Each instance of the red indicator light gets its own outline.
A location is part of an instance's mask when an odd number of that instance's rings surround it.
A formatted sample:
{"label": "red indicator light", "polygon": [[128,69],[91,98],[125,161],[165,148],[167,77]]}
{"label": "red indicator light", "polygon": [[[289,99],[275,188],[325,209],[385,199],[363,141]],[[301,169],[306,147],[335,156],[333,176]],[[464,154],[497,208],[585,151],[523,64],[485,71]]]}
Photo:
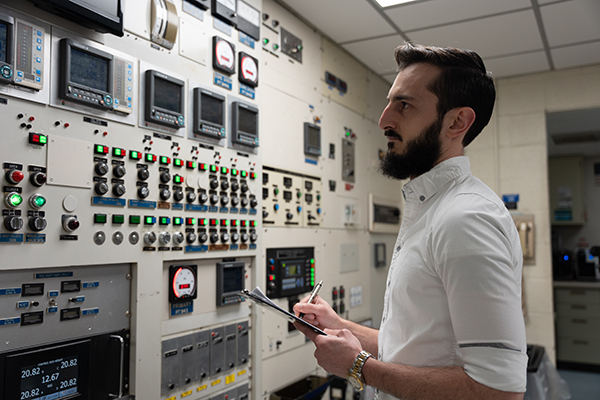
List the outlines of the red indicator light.
{"label": "red indicator light", "polygon": [[210,226],[212,226],[213,227],[218,225],[218,220],[216,219],[210,219]]}
{"label": "red indicator light", "polygon": [[196,162],[194,161],[187,161],[187,164],[186,165],[188,169],[195,169],[196,167]]}
{"label": "red indicator light", "polygon": [[231,222],[231,226],[234,227],[238,227],[239,225],[239,224],[238,220],[232,219]]}
{"label": "red indicator light", "polygon": [[207,226],[208,224],[208,219],[204,218],[200,218],[202,219],[199,219],[199,222],[200,226]]}
{"label": "red indicator light", "polygon": [[196,219],[194,218],[186,218],[186,225],[192,225],[192,226],[196,224]]}
{"label": "red indicator light", "polygon": [[204,163],[200,163],[199,166],[199,170],[204,171],[208,170],[208,165]]}
{"label": "red indicator light", "polygon": [[225,219],[221,219],[220,224],[223,227],[229,226],[229,220]]}
{"label": "red indicator light", "polygon": [[246,227],[248,226],[247,224],[247,220],[241,220],[241,225],[242,227]]}
{"label": "red indicator light", "polygon": [[269,274],[269,279],[270,281],[274,281],[275,277],[275,276],[271,274],[270,276]]}
{"label": "red indicator light", "polygon": [[10,170],[5,175],[7,180],[12,184],[17,184],[21,182],[24,178],[24,173],[18,170]]}
{"label": "red indicator light", "polygon": [[250,175],[250,179],[255,179],[256,177],[256,176],[255,172],[251,172]]}
{"label": "red indicator light", "polygon": [[254,221],[250,221],[250,226],[252,227],[256,227],[256,221],[252,220]]}

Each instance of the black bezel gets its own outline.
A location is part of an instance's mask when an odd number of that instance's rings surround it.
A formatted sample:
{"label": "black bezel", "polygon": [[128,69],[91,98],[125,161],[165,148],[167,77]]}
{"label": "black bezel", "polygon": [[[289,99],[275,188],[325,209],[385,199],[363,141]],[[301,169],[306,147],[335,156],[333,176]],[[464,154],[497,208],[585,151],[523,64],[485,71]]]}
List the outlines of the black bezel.
{"label": "black bezel", "polygon": [[[258,74],[259,64],[257,59],[248,54],[244,52],[239,52],[238,59],[238,69],[239,71],[238,76],[239,82],[251,87],[258,87]],[[256,80],[252,81],[245,78],[243,73],[242,64],[244,58],[248,57],[253,60],[256,66]]]}
{"label": "black bezel", "polygon": [[[218,307],[238,303],[242,301],[242,297],[243,296],[239,295],[239,291],[229,292],[224,292],[224,270],[227,269],[239,268],[242,281],[244,283],[245,266],[244,262],[239,261],[237,262],[225,262],[217,263],[217,272],[216,287],[217,291],[216,304]],[[236,296],[237,294],[238,298],[236,301],[232,301],[225,304],[224,299],[227,296]]]}
{"label": "black bezel", "polygon": [[[113,69],[114,57],[108,53],[82,43],[80,43],[68,38],[65,38],[60,40],[60,58],[59,97],[66,100],[71,101],[106,110],[112,109],[114,104],[113,87]],[[107,61],[107,91],[98,90],[78,83],[74,83],[70,81],[71,71],[71,48],[74,48],[82,52]],[[110,98],[110,103],[97,103],[91,100],[80,98],[73,93],[75,89],[86,91],[102,97],[104,102],[108,98]]]}
{"label": "black bezel", "polygon": [[[306,122],[304,124],[304,153],[308,155],[315,156],[321,156],[321,127],[317,125]],[[318,131],[319,135],[319,148],[317,149],[309,145],[309,141],[310,129],[314,129]]]}
{"label": "black bezel", "polygon": [[219,2],[218,0],[212,0],[212,4],[211,13],[214,16],[235,27],[237,24],[237,15],[236,10],[232,10]]}
{"label": "black bezel", "polygon": [[[212,50],[213,68],[222,72],[226,73],[227,75],[231,75],[235,73],[235,45],[232,43],[218,36],[213,36],[213,46]],[[231,69],[218,63],[217,58],[217,54],[216,52],[217,44],[222,41],[225,42],[231,47],[234,58]]]}
{"label": "black bezel", "polygon": [[7,79],[0,74],[0,82],[7,83],[13,82],[14,78],[14,37],[14,18],[4,13],[0,13],[0,22],[4,23],[7,27],[6,38],[6,61],[0,61],[0,68],[7,66],[11,71],[11,77]]}
{"label": "black bezel", "polygon": [[[258,109],[250,105],[240,102],[232,102],[232,142],[235,143],[250,147],[258,147],[259,127],[259,122]],[[240,131],[239,126],[239,108],[243,108],[255,114],[256,114],[256,135],[246,132]],[[243,135],[251,136],[255,138],[254,142],[250,144],[249,140],[243,138]]]}
{"label": "black bezel", "polygon": [[[212,138],[221,139],[227,136],[224,134],[214,134],[211,132],[203,131],[200,125],[205,124],[209,126],[226,132],[226,110],[227,106],[226,97],[224,96],[202,88],[196,87],[198,88],[194,88],[194,111],[193,132],[194,134]],[[223,102],[223,116],[222,114],[223,126],[210,121],[206,121],[201,118],[202,114],[201,101],[202,96],[208,96]]]}
{"label": "black bezel", "polygon": [[[169,267],[169,282],[168,280],[169,287],[168,291],[169,295],[169,303],[179,303],[183,302],[190,301],[197,298],[198,292],[198,280],[197,265],[173,265]],[[191,295],[187,295],[177,298],[173,290],[173,280],[175,276],[176,271],[181,268],[185,268],[190,269],[193,273],[195,277],[196,281],[196,288],[195,286],[194,291]]]}
{"label": "black bezel", "polygon": [[[145,120],[148,122],[154,123],[178,129],[184,127],[185,127],[185,117],[184,113],[185,107],[185,82],[176,78],[154,70],[147,70],[145,73]],[[158,107],[154,104],[155,92],[155,83],[157,77],[180,86],[181,92],[181,100],[180,107],[181,113],[176,112]],[[179,122],[175,123],[159,119],[158,116],[152,117],[157,112],[167,114],[175,118]],[[184,123],[179,123],[180,118]]]}
{"label": "black bezel", "polygon": [[[257,41],[260,40],[260,26],[255,25],[248,21],[244,18],[239,15],[239,2],[242,0],[238,0],[237,5],[238,10],[237,10],[237,29],[240,31],[245,33]],[[260,11],[248,4],[249,3],[244,2],[244,4],[250,8],[254,9],[258,13],[260,21]]]}

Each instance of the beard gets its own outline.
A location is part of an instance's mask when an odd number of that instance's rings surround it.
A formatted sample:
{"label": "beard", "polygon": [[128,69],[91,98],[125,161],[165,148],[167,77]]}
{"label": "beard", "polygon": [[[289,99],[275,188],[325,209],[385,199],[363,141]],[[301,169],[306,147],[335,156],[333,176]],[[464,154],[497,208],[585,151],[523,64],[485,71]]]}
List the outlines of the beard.
{"label": "beard", "polygon": [[[385,176],[393,179],[402,180],[416,177],[432,169],[439,158],[441,153],[441,144],[440,137],[442,122],[442,118],[438,119],[422,131],[420,135],[408,142],[404,151],[400,155],[392,151],[394,144],[393,142],[388,142],[388,151],[382,160],[380,160],[379,171]],[[399,134],[390,131],[389,136],[401,138]]]}

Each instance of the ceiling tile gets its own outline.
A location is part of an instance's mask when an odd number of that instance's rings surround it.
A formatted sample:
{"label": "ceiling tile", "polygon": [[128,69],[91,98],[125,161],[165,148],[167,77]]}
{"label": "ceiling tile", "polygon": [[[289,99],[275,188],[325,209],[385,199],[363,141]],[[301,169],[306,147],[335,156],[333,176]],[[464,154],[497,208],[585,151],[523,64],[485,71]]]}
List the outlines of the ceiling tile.
{"label": "ceiling tile", "polygon": [[395,33],[395,31],[367,1],[363,0],[283,0],[285,3],[335,42],[342,43],[359,39],[368,38]]}
{"label": "ceiling tile", "polygon": [[551,50],[552,58],[557,69],[569,68],[574,67],[593,64],[600,63],[600,41],[581,45],[570,46]]}
{"label": "ceiling tile", "polygon": [[540,7],[541,13],[550,48],[563,45],[578,43],[586,41],[600,39],[600,8],[594,6],[590,3],[581,0],[577,0]]}
{"label": "ceiling tile", "polygon": [[378,74],[391,73],[396,70],[396,64],[394,58],[394,49],[405,42],[400,36],[391,36],[383,38],[373,39],[349,44],[341,46]]}
{"label": "ceiling tile", "polygon": [[509,11],[517,9],[531,8],[531,0],[526,0],[432,0],[416,3],[408,3],[404,5],[386,10],[386,14],[392,19],[401,30],[408,31],[450,23]]}
{"label": "ceiling tile", "polygon": [[523,75],[537,72],[548,71],[549,67],[546,56],[545,51],[539,51],[530,53],[485,60],[484,61],[487,69],[492,72],[492,75],[494,79],[502,78],[512,76]]}
{"label": "ceiling tile", "polygon": [[515,13],[480,19],[462,23],[409,33],[409,37],[414,41],[423,45],[448,46],[453,47],[466,48],[476,51],[483,57],[507,55],[529,51],[541,50],[543,47],[533,11],[524,11]]}

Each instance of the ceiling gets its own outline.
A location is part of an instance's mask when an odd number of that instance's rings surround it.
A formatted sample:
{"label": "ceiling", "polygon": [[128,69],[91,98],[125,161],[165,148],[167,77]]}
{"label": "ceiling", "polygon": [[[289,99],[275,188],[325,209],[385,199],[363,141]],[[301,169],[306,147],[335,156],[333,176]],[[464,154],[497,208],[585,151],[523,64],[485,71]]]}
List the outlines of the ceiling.
{"label": "ceiling", "polygon": [[293,12],[350,53],[367,66],[388,81],[393,83],[396,67],[393,57],[394,48],[406,41],[427,45],[460,47],[474,50],[481,55],[494,78],[500,78],[575,67],[600,63],[600,0],[419,0],[382,9],[374,0],[277,0]]}

